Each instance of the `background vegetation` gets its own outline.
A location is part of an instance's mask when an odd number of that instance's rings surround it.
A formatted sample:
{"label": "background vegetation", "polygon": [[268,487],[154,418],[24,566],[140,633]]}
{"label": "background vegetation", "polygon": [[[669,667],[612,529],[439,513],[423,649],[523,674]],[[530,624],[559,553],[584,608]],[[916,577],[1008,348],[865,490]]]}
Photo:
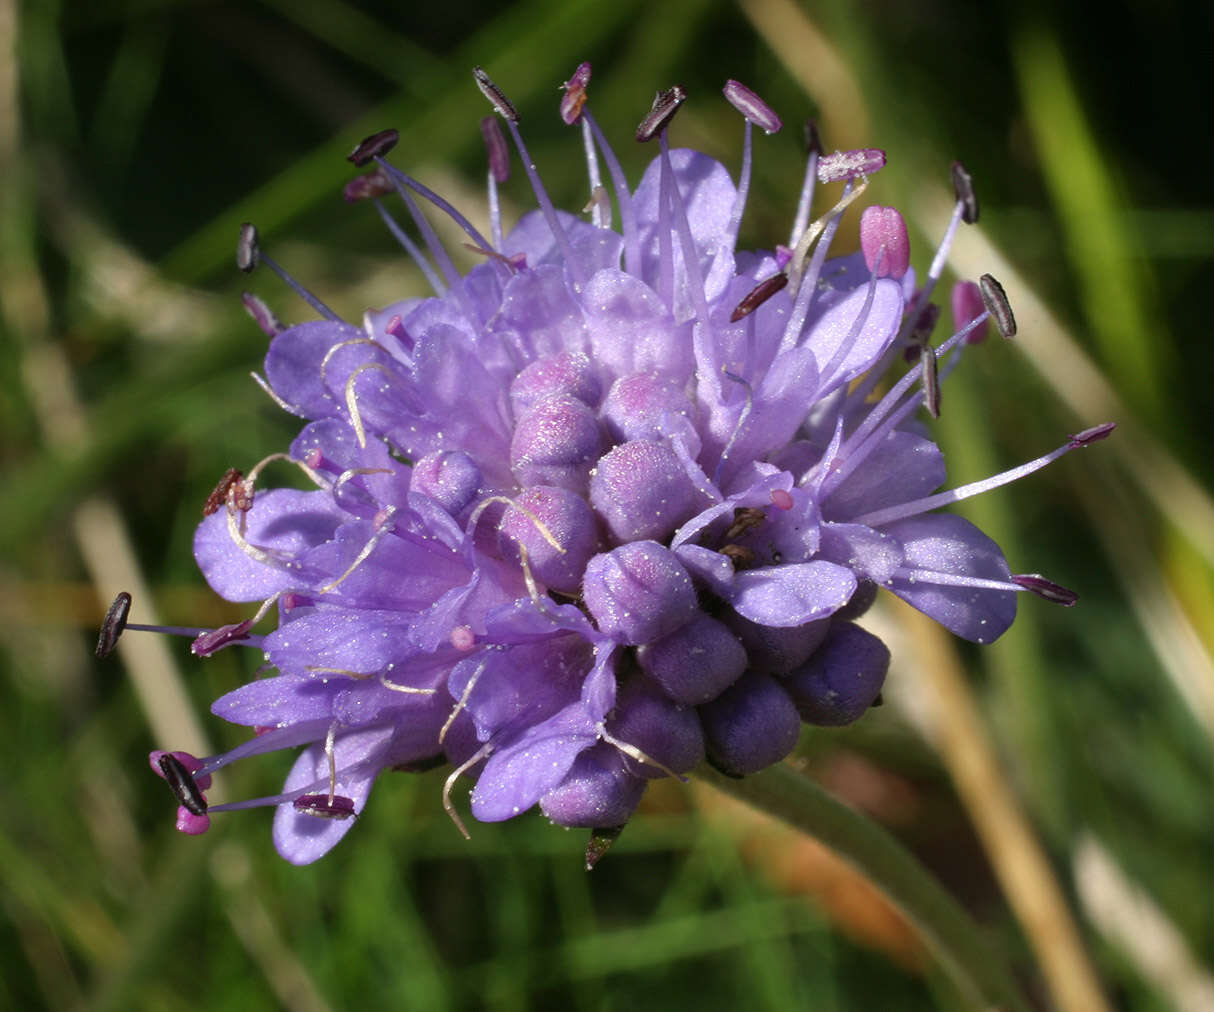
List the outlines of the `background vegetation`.
{"label": "background vegetation", "polygon": [[[133,637],[124,656],[99,665],[90,656],[96,621],[117,588],[136,591],[135,619],[206,625],[245,617],[206,590],[190,558],[191,532],[217,476],[283,447],[295,427],[249,380],[266,346],[236,297],[249,284],[292,320],[309,315],[269,277],[233,271],[236,223],[256,220],[269,250],[347,317],[422,288],[373,214],[339,199],[353,141],[389,124],[403,131],[397,161],[478,216],[484,213],[479,119],[487,110],[468,69],[482,63],[520,106],[529,143],[558,205],[585,202],[579,139],[556,119],[557,88],[582,58],[594,61],[593,104],[635,181],[648,157],[629,138],[655,90],[678,80],[691,94],[673,136],[737,166],[742,128],[718,90],[730,75],[749,83],[786,117],[785,133],[761,141],[744,236],[764,247],[786,238],[803,168],[798,121],[813,111],[829,148],[881,145],[891,160],[866,197],[906,210],[922,270],[941,229],[950,160],[962,158],[978,183],[984,220],[964,235],[952,264],[965,277],[990,270],[1003,280],[1021,321],[1021,340],[985,346],[947,386],[939,433],[958,484],[1040,454],[1083,426],[1116,419],[1114,439],[961,509],[994,535],[1018,571],[1042,571],[1082,594],[1074,611],[1026,600],[1014,629],[992,648],[969,650],[887,604],[871,620],[896,648],[887,704],[850,730],[807,733],[801,752],[808,773],[897,833],[973,912],[1036,1004],[1088,1010],[1095,979],[1112,1008],[1212,1008],[1214,692],[1214,461],[1209,452],[1209,261],[1214,238],[1203,93],[1210,10],[1187,4],[963,4],[953,0],[670,2],[563,0],[413,5],[356,0],[0,2],[0,468],[0,1008],[379,1008],[955,1008],[958,1000],[903,922],[829,853],[699,786],[659,785],[609,856],[589,876],[580,867],[584,839],[531,816],[460,838],[437,803],[442,774],[387,777],[347,841],[321,864],[296,870],[274,855],[267,812],[221,817],[203,839],[173,833],[171,799],[144,762],[152,746],[231,747],[241,733],[205,715],[210,700],[250,676],[254,662],[238,650],[198,663],[182,642]],[[290,758],[277,757],[231,771],[223,788],[231,798],[275,791]],[[531,205],[522,176],[508,184],[513,214]]]}

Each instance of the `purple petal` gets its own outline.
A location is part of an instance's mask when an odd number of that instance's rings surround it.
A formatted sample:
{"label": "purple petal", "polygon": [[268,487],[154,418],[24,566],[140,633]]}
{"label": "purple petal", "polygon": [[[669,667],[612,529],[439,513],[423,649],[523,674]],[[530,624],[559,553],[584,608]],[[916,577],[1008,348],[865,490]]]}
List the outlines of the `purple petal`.
{"label": "purple petal", "polygon": [[234,601],[263,600],[282,590],[311,586],[318,573],[301,562],[305,552],[330,539],[345,515],[334,507],[331,496],[325,492],[303,492],[287,489],[274,489],[257,495],[247,514],[245,540],[263,552],[267,562],[252,558],[236,544],[229,533],[227,509],[220,509],[203,520],[195,532],[194,551],[196,561],[211,587],[224,598]]}
{"label": "purple petal", "polygon": [[[904,570],[917,570],[1007,582],[1011,580],[1011,572],[998,545],[967,520],[953,514],[935,513],[906,519],[886,526],[886,531],[902,543],[905,553]],[[898,576],[889,585],[891,590],[919,610],[963,638],[979,643],[988,643],[999,637],[1014,622],[1017,606],[1017,592],[1010,590],[941,585],[930,582],[930,576],[912,581]]]}
{"label": "purple petal", "polygon": [[825,560],[738,572],[735,578],[735,588],[731,603],[740,615],[762,625],[781,627],[799,626],[810,621],[826,617],[845,605],[856,589],[856,577],[850,570]]}

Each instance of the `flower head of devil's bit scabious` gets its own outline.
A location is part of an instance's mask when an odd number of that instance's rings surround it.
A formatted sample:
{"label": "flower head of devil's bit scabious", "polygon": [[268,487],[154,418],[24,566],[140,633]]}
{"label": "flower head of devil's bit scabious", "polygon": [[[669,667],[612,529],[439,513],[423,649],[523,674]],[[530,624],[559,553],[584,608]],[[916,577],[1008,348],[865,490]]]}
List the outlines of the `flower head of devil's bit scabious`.
{"label": "flower head of devil's bit scabious", "polygon": [[[325,853],[351,826],[379,773],[451,764],[448,788],[462,774],[475,778],[470,811],[479,820],[503,820],[538,806],[554,822],[609,833],[627,821],[651,778],[685,773],[704,759],[739,777],[779,761],[794,748],[803,722],[836,726],[855,720],[878,699],[890,654],[855,621],[884,586],[964,638],[989,643],[1010,626],[1020,590],[1070,604],[1074,595],[1039,576],[1013,576],[997,545],[966,521],[936,508],[1015,478],[1107,433],[1107,426],[1076,435],[1060,450],[1012,472],[944,493],[943,457],[914,415],[940,412],[941,385],[990,318],[1009,337],[1015,326],[1001,288],[990,276],[955,293],[956,333],[933,346],[931,297],[957,224],[978,217],[968,175],[955,165],[956,212],[925,280],[916,281],[904,219],[894,208],[868,207],[859,220],[860,253],[828,259],[843,214],[886,160],[876,149],[823,155],[814,140],[789,245],[747,252],[736,245],[751,175],[752,124],[771,134],[782,124],[755,93],[731,80],[724,93],[746,120],[740,181],[705,154],[668,147],[667,129],[685,96],[679,87],[660,93],[636,134],[660,150],[633,191],[587,105],[588,64],[567,82],[560,115],[582,131],[590,180],[589,220],[553,208],[524,144],[514,107],[481,70],[475,78],[511,134],[539,206],[503,235],[496,190],[509,174],[508,148],[496,118],[482,124],[489,152],[490,236],[387,159],[395,132],[369,137],[350,158],[371,171],[346,187],[348,200],[369,199],[434,289],[347,324],[261,253],[251,225],[241,230],[240,267],[266,263],[300,291],[322,318],[284,329],[260,298],[245,296],[251,313],[272,337],[262,384],[282,407],[308,420],[286,455],[316,490],[260,489],[261,465],[225,475],[195,536],[195,556],[210,585],[227,600],[263,603],[250,621],[196,633],[196,654],[238,643],[258,648],[275,671],[218,699],[213,712],[256,733],[233,751],[200,760],[183,753],[153,752],[152,766],[179,798],[179,829],[199,833],[217,810],[275,805],[274,841],[285,858],[303,864]],[[211,773],[240,757],[303,746],[281,794],[208,808],[204,793]],[[484,262],[461,275],[418,204],[454,219]],[[843,183],[833,207],[811,224],[808,211],[816,184]],[[380,198],[399,197],[421,240],[411,239]],[[253,621],[276,609],[277,630],[254,636]],[[125,605],[108,623],[109,640],[125,625]]]}

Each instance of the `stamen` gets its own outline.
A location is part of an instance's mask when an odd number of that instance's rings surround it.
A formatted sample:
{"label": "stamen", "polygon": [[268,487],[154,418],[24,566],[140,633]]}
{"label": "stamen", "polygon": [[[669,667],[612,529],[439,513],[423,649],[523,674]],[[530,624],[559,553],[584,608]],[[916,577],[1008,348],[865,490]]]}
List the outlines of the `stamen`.
{"label": "stamen", "polygon": [[487,665],[489,659],[485,658],[478,666],[469,679],[468,683],[456,704],[452,710],[440,731],[438,741],[440,745],[444,744],[446,736],[458,715],[462,711],[466,709],[468,701]]}
{"label": "stamen", "polygon": [[503,240],[500,203],[498,185],[507,181],[509,174],[509,153],[506,141],[497,118],[493,116],[487,116],[481,119],[481,130],[488,157],[488,168],[487,191],[491,229],[491,237],[495,248],[500,249]]}
{"label": "stamen", "polygon": [[469,532],[473,531],[480,517],[489,506],[498,503],[512,507],[529,519],[546,542],[560,554],[566,554],[566,550],[559,542],[540,518],[531,511],[505,496],[490,496],[480,501],[469,517],[467,528]]}
{"label": "stamen", "polygon": [[729,318],[731,323],[737,322],[753,312],[769,299],[787,286],[789,279],[787,273],[780,272],[762,281],[743,298],[734,309]]}
{"label": "stamen", "polygon": [[953,161],[951,168],[952,181],[956,201],[963,206],[962,221],[967,224],[976,224],[979,219],[979,205],[973,186],[972,178],[960,161]]}
{"label": "stamen", "polygon": [[127,626],[127,622],[132,600],[131,595],[125,591],[118,594],[110,606],[102,623],[97,644],[95,648],[95,656],[99,659],[105,658],[114,650],[121,635]]}
{"label": "stamen", "polygon": [[1085,431],[1069,438],[1066,444],[1034,460],[985,479],[906,503],[861,515],[849,522],[875,527],[941,507],[1002,486],[1041,469],[1072,450],[1090,445],[1106,437],[1112,430],[1112,424],[1104,424]]}
{"label": "stamen", "polygon": [[807,151],[807,163],[797,208],[788,244],[790,248],[795,248],[801,239],[809,220],[817,173],[817,166],[823,149],[815,120],[811,118],[806,121],[804,128],[804,138]]}
{"label": "stamen", "polygon": [[509,123],[516,124],[520,121],[516,108],[482,68],[476,65],[473,69],[474,78],[478,87],[496,111],[500,115]]}
{"label": "stamen", "polygon": [[191,645],[191,652],[198,656],[206,657],[226,645],[248,639],[251,628],[261,621],[282,595],[282,590],[262,602],[253,617],[238,623],[226,625],[214,630],[206,631],[197,637]]}
{"label": "stamen", "polygon": [[385,196],[393,191],[393,184],[385,172],[377,165],[373,171],[356,177],[347,183],[343,189],[343,197],[347,203],[353,203],[366,199],[376,199]]}
{"label": "stamen", "polygon": [[583,124],[591,130],[598,148],[606,163],[612,182],[620,212],[625,248],[625,267],[628,274],[639,276],[641,267],[639,243],[635,213],[627,180],[616,156],[588,108],[584,108],[582,114]]}
{"label": "stamen", "polygon": [[222,647],[230,644],[248,639],[254,620],[245,620],[241,622],[227,625],[200,635],[191,643],[191,651],[195,656],[208,657]]}
{"label": "stamen", "polygon": [[1108,422],[1091,427],[1069,437],[1071,446],[1075,448],[1085,447],[1108,437],[1116,427],[1116,423]]}
{"label": "stamen", "polygon": [[386,367],[378,363],[365,363],[351,372],[345,385],[345,401],[360,448],[366,449],[367,444],[366,433],[357,402],[355,384],[358,377],[368,371],[378,371],[391,380],[392,376]]}
{"label": "stamen", "polygon": [[941,393],[938,370],[938,361],[935,354],[921,354],[920,358],[925,407],[930,415],[934,418],[939,418],[941,411]]}
{"label": "stamen", "polygon": [[624,825],[613,827],[597,827],[592,829],[585,853],[585,867],[589,873],[605,855],[622,833]]}
{"label": "stamen", "polygon": [[883,168],[886,163],[886,153],[880,149],[859,149],[825,155],[818,160],[817,177],[820,182],[825,183],[847,180],[853,180],[869,176]]}
{"label": "stamen", "polygon": [[754,91],[734,79],[729,79],[723,89],[723,93],[728,102],[749,121],[769,135],[776,133],[782,128],[782,122],[778,116]]}
{"label": "stamen", "polygon": [[373,205],[385,226],[416,265],[438,297],[443,297],[448,289],[421,249],[397,222],[380,200],[374,198]]}
{"label": "stamen", "polygon": [[572,125],[579,120],[588,97],[585,91],[591,78],[591,63],[583,62],[576,69],[570,79],[562,84],[565,91],[560,104],[560,116],[567,125]]}
{"label": "stamen", "polygon": [[329,482],[306,463],[290,456],[286,453],[278,452],[267,456],[254,465],[243,482],[233,488],[248,497],[247,505],[244,499],[230,497],[236,508],[246,511],[251,507],[255,484],[261,473],[268,464],[278,461],[283,461],[291,464],[303,472],[319,488],[326,489],[330,487]]}
{"label": "stamen", "polygon": [[335,754],[335,737],[337,724],[333,722],[330,726],[325,738],[324,749],[329,769],[329,789],[328,799],[331,805],[336,795],[336,784],[337,774]]}
{"label": "stamen", "polygon": [[745,393],[746,402],[740,414],[728,441],[723,449],[713,474],[713,484],[720,487],[722,472],[727,462],[732,449],[738,440],[753,408],[753,390],[750,383],[743,378],[732,373],[722,367],[722,374],[728,379],[741,385]]}
{"label": "stamen", "polygon": [[300,284],[279,264],[261,251],[256,227],[250,223],[243,223],[240,227],[237,249],[237,266],[243,273],[249,273],[262,261],[289,287],[323,317],[335,322],[340,322],[340,317],[318,298]]}
{"label": "stamen", "polygon": [[635,136],[638,142],[645,143],[652,140],[665,130],[687,97],[685,90],[679,84],[657,93],[650,111],[637,127]]}
{"label": "stamen", "polygon": [[348,161],[357,166],[362,167],[390,152],[399,141],[399,132],[392,127],[369,136],[359,143],[347,157]]}
{"label": "stamen", "polygon": [[616,738],[607,731],[604,724],[599,724],[596,729],[599,738],[625,755],[644,765],[650,766],[661,771],[671,777],[686,783],[688,778],[675,772],[637,747]]}
{"label": "stamen", "polygon": [[186,766],[173,753],[165,752],[157,760],[160,770],[165,780],[169,785],[179,805],[195,816],[206,815],[208,806],[204,794]]}
{"label": "stamen", "polygon": [[388,678],[386,672],[381,672],[379,676],[379,681],[382,686],[387,689],[404,694],[422,695],[429,696],[435,695],[438,690],[434,688],[424,688],[416,687],[394,682]]}
{"label": "stamen", "polygon": [[378,525],[376,530],[350,566],[336,579],[323,587],[319,588],[318,593],[323,595],[331,593],[347,579],[370,555],[382,540],[392,529],[391,519],[396,511],[396,506],[392,505],[385,508],[383,521]]}
{"label": "stamen", "polygon": [[285,401],[273,390],[268,381],[255,371],[251,371],[250,375],[261,389],[274,401],[277,406],[288,413],[301,417],[306,417],[305,412],[300,408]]}
{"label": "stamen", "polygon": [[297,797],[292,803],[296,813],[330,819],[344,820],[356,816],[354,801],[346,796],[316,794],[307,794]]}
{"label": "stamen", "polygon": [[463,773],[492,752],[494,747],[493,742],[488,742],[462,764],[454,769],[450,775],[445,779],[442,795],[443,808],[452,820],[459,831],[467,841],[471,839],[466,827],[451,801],[450,794],[455,782]]}
{"label": "stamen", "polygon": [[1045,578],[1039,574],[1019,574],[1012,577],[1013,581],[1028,591],[1052,603],[1060,604],[1065,607],[1073,607],[1079,600],[1078,594],[1073,591]]}
{"label": "stamen", "polygon": [[785,511],[791,510],[794,505],[794,501],[789,492],[781,489],[773,489],[770,493],[770,497],[774,506],[778,509]]}
{"label": "stamen", "polygon": [[[337,501],[344,486],[356,477],[377,474],[392,474],[391,468],[351,468],[343,472],[333,485],[332,492],[335,500]],[[378,506],[371,494],[364,489],[358,488],[357,490],[373,503]]]}
{"label": "stamen", "polygon": [[238,469],[233,467],[228,469],[221,478],[219,482],[208,496],[202,510],[204,516],[212,515],[227,501],[229,493],[233,485],[243,480],[243,473]]}
{"label": "stamen", "polygon": [[591,126],[587,119],[581,118],[581,127],[583,148],[587,166],[587,172],[591,195],[590,202],[584,210],[592,210],[592,221],[595,226],[601,228],[610,228],[612,215],[610,199],[603,184]]}
{"label": "stamen", "polygon": [[272,338],[286,329],[285,325],[278,319],[276,315],[262,299],[253,293],[241,292],[241,298],[242,304],[248,313],[267,336]]}
{"label": "stamen", "polygon": [[1005,338],[1011,338],[1017,333],[1016,322],[1002,285],[990,273],[980,276],[979,286],[984,303],[1001,334]]}

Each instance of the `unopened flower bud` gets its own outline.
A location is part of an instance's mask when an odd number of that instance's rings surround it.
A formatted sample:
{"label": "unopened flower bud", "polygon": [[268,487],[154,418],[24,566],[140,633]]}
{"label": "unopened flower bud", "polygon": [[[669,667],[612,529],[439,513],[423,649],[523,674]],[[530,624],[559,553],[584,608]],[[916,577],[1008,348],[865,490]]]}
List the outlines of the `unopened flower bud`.
{"label": "unopened flower bud", "polygon": [[582,598],[601,632],[624,643],[634,645],[650,642],[671,633],[694,617],[697,611],[697,597],[690,577],[671,551],[653,541],[635,541],[592,558],[586,566]]}

